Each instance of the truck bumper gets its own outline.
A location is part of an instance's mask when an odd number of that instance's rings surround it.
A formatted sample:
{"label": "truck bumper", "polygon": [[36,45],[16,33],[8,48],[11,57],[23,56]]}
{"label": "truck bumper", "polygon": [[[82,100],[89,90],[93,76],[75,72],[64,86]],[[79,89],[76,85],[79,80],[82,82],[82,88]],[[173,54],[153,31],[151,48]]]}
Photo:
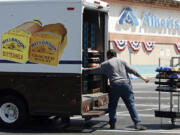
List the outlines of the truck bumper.
{"label": "truck bumper", "polygon": [[94,94],[89,94],[83,95],[82,100],[83,100],[81,109],[82,115],[83,118],[87,118],[98,117],[107,113],[108,111],[108,94],[106,93],[98,93]]}

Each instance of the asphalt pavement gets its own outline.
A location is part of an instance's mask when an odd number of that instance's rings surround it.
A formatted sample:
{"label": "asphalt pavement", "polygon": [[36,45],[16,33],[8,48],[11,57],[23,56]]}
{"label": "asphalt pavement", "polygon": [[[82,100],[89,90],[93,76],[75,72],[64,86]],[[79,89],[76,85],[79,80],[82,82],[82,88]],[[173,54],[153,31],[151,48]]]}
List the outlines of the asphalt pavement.
{"label": "asphalt pavement", "polygon": [[[104,116],[98,118],[94,118],[89,121],[85,121],[79,116],[75,116],[71,118],[71,126],[65,129],[61,123],[60,119],[53,120],[55,119],[37,120],[32,120],[23,127],[23,128],[15,130],[0,129],[0,135],[29,135],[33,134],[40,135],[47,135],[66,134],[70,135],[78,134],[82,134],[105,135],[135,135],[133,134],[140,135],[145,135],[143,134],[150,135],[171,134],[175,135],[180,133],[180,120],[177,119],[175,126],[172,126],[170,119],[164,118],[159,118],[154,116],[154,110],[158,110],[158,92],[154,90],[157,86],[154,84],[155,78],[150,78],[151,81],[149,83],[145,83],[141,80],[137,79],[133,79],[132,82],[134,92],[135,96],[135,101],[138,112],[141,119],[143,123],[148,129],[143,131],[138,131],[134,129],[134,126],[127,110],[124,104],[120,98],[118,106],[117,114],[118,118],[116,129],[112,130],[109,129],[108,120],[108,114]],[[161,108],[167,110],[169,109],[169,93],[162,93],[161,98],[162,103]],[[175,103],[178,101],[175,99]]]}

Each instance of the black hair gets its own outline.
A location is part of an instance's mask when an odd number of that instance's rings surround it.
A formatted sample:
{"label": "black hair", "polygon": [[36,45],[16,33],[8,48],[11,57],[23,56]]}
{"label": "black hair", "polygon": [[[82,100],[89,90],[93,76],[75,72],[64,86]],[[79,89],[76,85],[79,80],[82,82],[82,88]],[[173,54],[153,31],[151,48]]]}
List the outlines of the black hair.
{"label": "black hair", "polygon": [[117,57],[117,55],[115,51],[116,50],[111,49],[107,51],[107,57],[114,58],[112,57]]}

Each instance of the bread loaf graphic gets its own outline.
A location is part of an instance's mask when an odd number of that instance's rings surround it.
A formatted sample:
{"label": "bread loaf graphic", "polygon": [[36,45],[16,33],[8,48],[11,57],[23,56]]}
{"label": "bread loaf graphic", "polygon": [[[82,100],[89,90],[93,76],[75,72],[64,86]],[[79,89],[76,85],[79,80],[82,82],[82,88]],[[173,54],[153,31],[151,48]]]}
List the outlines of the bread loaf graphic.
{"label": "bread loaf graphic", "polygon": [[42,28],[41,23],[39,20],[35,19],[35,20],[27,22],[26,22],[3,34],[1,40],[1,57],[4,59],[13,61],[22,63],[26,63],[27,62],[29,58],[28,59],[30,41],[31,35],[35,32],[37,32],[41,30]]}
{"label": "bread loaf graphic", "polygon": [[16,29],[28,32],[33,33],[37,32],[42,29],[42,22],[40,21],[41,20],[35,19],[32,21],[26,22],[14,28]]}
{"label": "bread loaf graphic", "polygon": [[37,32],[32,34],[31,38],[30,45],[29,59],[31,62],[44,64],[56,66],[59,64],[59,61],[62,54],[67,43],[67,31],[63,24],[59,23],[55,23],[57,24],[49,24],[44,26],[41,30]]}

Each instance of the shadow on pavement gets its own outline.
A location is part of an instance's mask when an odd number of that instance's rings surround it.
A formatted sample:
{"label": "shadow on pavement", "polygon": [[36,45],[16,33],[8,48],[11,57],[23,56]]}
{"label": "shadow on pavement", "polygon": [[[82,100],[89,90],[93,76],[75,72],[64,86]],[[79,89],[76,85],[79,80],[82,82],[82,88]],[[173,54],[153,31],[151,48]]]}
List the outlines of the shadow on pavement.
{"label": "shadow on pavement", "polygon": [[[65,125],[61,123],[61,120],[45,119],[47,120],[32,120],[27,123],[22,127],[18,129],[8,129],[0,128],[0,132],[11,133],[20,133],[24,134],[35,133],[92,133],[96,131],[97,130],[105,130],[105,131],[109,130],[109,126],[107,121],[97,120],[91,120],[87,122],[86,122],[83,120],[71,120],[71,124],[70,126],[65,128]],[[180,125],[176,125],[172,126],[171,124],[142,124],[147,127],[148,130],[169,130],[173,130],[180,129]],[[123,128],[117,128],[114,130],[132,131],[132,132],[135,131],[134,126],[133,125]]]}
{"label": "shadow on pavement", "polygon": [[[167,130],[180,129],[180,125],[164,124],[142,124],[147,127],[148,130]],[[129,126],[128,128],[135,128],[133,126]]]}
{"label": "shadow on pavement", "polygon": [[103,128],[103,129],[107,126],[108,122],[107,121],[97,120],[91,120],[86,122],[83,120],[71,120],[71,123],[69,127],[66,127],[66,124],[61,123],[61,120],[57,120],[47,119],[45,120],[32,120],[27,123],[22,127],[18,129],[9,129],[1,128],[0,126],[0,132],[13,133],[91,133],[95,131],[96,131],[97,128]]}

